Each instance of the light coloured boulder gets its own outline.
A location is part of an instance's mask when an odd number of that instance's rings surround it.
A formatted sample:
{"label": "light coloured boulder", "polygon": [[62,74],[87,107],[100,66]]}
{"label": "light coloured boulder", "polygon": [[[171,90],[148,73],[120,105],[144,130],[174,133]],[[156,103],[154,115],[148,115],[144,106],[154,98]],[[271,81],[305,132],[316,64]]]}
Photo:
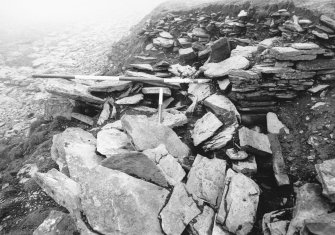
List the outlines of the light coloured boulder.
{"label": "light coloured boulder", "polygon": [[216,133],[223,124],[213,113],[209,112],[207,112],[203,117],[196,122],[192,133],[192,137],[194,145],[197,146],[211,137]]}
{"label": "light coloured boulder", "polygon": [[88,222],[93,229],[103,234],[163,234],[159,221],[158,215],[165,203],[169,192],[163,188],[147,182],[137,179],[119,171],[112,170],[98,165],[89,175],[86,181],[82,183],[82,189],[81,200],[83,210]]}
{"label": "light coloured boulder", "polygon": [[174,188],[171,196],[168,202],[161,212],[160,211],[160,216],[162,220],[161,224],[164,232],[168,235],[180,235],[184,230],[189,223],[197,216],[201,213],[201,212],[194,201],[191,196],[189,196],[185,188],[185,184],[179,183]]}
{"label": "light coloured boulder", "polygon": [[96,140],[94,136],[88,132],[83,130],[79,128],[67,128],[63,133],[58,134],[53,137],[53,144],[51,148],[51,156],[54,161],[59,165],[60,171],[70,176],[74,180],[78,182],[84,179],[87,175],[90,170],[99,164],[102,159],[102,157],[96,154]]}
{"label": "light coloured boulder", "polygon": [[206,84],[208,83],[204,84],[189,84],[188,93],[191,94],[199,100],[197,101],[201,101],[205,99],[211,95],[212,94],[211,91],[210,84]]}
{"label": "light coloured boulder", "polygon": [[115,154],[126,153],[130,151],[134,150],[128,137],[125,133],[119,130],[114,128],[109,128],[111,129],[103,129],[97,133],[97,151],[101,154],[106,156],[109,157],[113,156]]}
{"label": "light coloured boulder", "polygon": [[228,98],[223,95],[213,94],[204,100],[204,105],[209,108],[212,112],[222,120],[226,126],[232,124],[236,122],[241,121],[241,117],[235,106]]}
{"label": "light coloured boulder", "polygon": [[260,154],[271,155],[272,153],[270,146],[270,143],[267,135],[251,130],[245,127],[242,127],[239,131],[240,146],[243,147],[247,147],[247,151],[255,152]]}
{"label": "light coloured boulder", "polygon": [[322,184],[323,191],[323,195],[330,199],[334,204],[335,200],[335,159],[330,159],[332,160],[326,160],[322,162],[324,163],[316,164],[315,167],[316,171],[320,180]]}
{"label": "light coloured boulder", "polygon": [[320,46],[314,43],[310,42],[305,42],[307,43],[295,43],[291,44],[291,47],[299,50],[306,50],[319,49],[320,47]]}
{"label": "light coloured boulder", "polygon": [[163,144],[156,147],[158,148],[145,150],[142,153],[149,157],[158,167],[162,172],[166,179],[170,185],[175,185],[182,181],[186,174],[184,170],[180,164],[178,163],[177,159],[172,156],[167,150],[165,146]]}
{"label": "light coloured boulder", "polygon": [[225,187],[217,218],[217,222],[225,226],[229,232],[236,234],[248,234],[252,229],[256,218],[257,208],[259,200],[260,190],[257,184],[252,180],[246,176],[240,173],[236,173],[232,170],[230,168],[227,172],[225,182]]}
{"label": "light coloured boulder", "polygon": [[173,39],[169,39],[161,37],[157,37],[159,38],[154,38],[153,41],[153,45],[165,48],[171,48],[173,46],[174,42],[174,40]]}
{"label": "light coloured boulder", "polygon": [[52,210],[46,219],[39,226],[33,233],[33,235],[72,235],[76,233],[77,232],[78,234],[75,223],[72,217],[68,214],[63,213],[63,212]]}
{"label": "light coloured boulder", "polygon": [[328,201],[323,198],[321,194],[322,194],[322,188],[318,184],[308,183],[299,188],[297,193],[296,204],[293,211],[293,217],[288,228],[287,235],[293,235],[300,231],[303,227],[304,221],[321,215],[326,214],[331,210],[331,206]]}
{"label": "light coloured boulder", "polygon": [[289,129],[279,120],[277,115],[274,113],[270,112],[266,114],[267,125],[267,129],[269,133],[276,134],[280,134],[281,130],[285,131],[285,133],[289,134]]}
{"label": "light coloured boulder", "polygon": [[209,159],[198,154],[188,175],[188,178],[186,186],[188,192],[192,194],[197,198],[201,199],[208,202],[214,207],[218,207],[221,200],[222,195],[224,187],[224,183],[226,167],[226,161],[217,158]]}
{"label": "light coloured boulder", "polygon": [[151,122],[146,116],[140,115],[137,116],[133,115],[126,115],[121,118],[123,127],[127,134],[131,137],[135,147],[137,150],[141,151],[158,147],[160,144],[164,144],[170,154],[177,158],[181,160],[189,155],[190,151],[187,145],[182,142],[177,135],[172,129],[161,124],[155,122]]}
{"label": "light coloured boulder", "polygon": [[244,57],[248,59],[252,59],[254,57],[258,50],[258,47],[256,46],[240,46],[238,45],[235,49],[231,51],[231,57],[237,56],[241,56]]}
{"label": "light coloured boulder", "polygon": [[78,214],[81,210],[80,197],[80,185],[65,175],[61,173],[55,169],[52,169],[46,173],[42,173],[38,172],[34,174],[34,179],[39,186],[51,197],[59,204],[67,209],[70,213],[74,214]]}
{"label": "light coloured boulder", "polygon": [[159,33],[159,36],[163,38],[169,39],[173,39],[173,37],[169,32],[163,31]]}
{"label": "light coloured boulder", "polygon": [[200,68],[201,71],[204,71],[205,76],[211,78],[215,78],[222,77],[228,75],[231,70],[238,69],[245,69],[249,67],[250,63],[245,57],[241,56],[233,56],[221,62],[217,63],[209,63],[205,65]]}

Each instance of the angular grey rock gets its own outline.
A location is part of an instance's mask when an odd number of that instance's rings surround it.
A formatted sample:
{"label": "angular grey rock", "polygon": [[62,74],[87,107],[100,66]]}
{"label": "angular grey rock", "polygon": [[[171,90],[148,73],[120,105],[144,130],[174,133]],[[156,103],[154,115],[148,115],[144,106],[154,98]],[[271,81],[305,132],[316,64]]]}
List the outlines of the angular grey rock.
{"label": "angular grey rock", "polygon": [[227,172],[225,182],[225,187],[217,218],[217,222],[221,224],[227,228],[229,232],[236,234],[248,234],[252,229],[256,218],[256,214],[259,200],[260,190],[257,184],[252,180],[244,175],[240,173],[236,173],[232,170],[230,168]]}
{"label": "angular grey rock", "polygon": [[76,228],[75,222],[72,217],[68,214],[63,213],[63,212],[52,210],[46,219],[39,226],[33,233],[33,235],[70,235],[74,234],[78,232]]}
{"label": "angular grey rock", "polygon": [[271,150],[273,154],[272,161],[273,170],[276,181],[278,185],[278,186],[289,185],[290,181],[286,171],[286,167],[282,153],[281,145],[277,135],[275,134],[268,134],[269,142],[270,140]]}
{"label": "angular grey rock", "polygon": [[221,121],[223,121],[226,126],[241,121],[241,117],[234,104],[226,97],[222,95],[214,94],[204,100],[204,105],[210,109],[216,116],[218,116]]}
{"label": "angular grey rock", "polygon": [[70,81],[58,79],[51,79],[50,81],[49,79],[46,87],[46,91],[52,94],[75,100],[96,104],[103,104],[104,100],[100,98],[94,96],[90,94],[88,90],[89,86],[88,86],[78,83]]}
{"label": "angular grey rock", "polygon": [[[171,128],[179,127],[184,125],[188,123],[188,119],[186,115],[183,113],[179,111],[172,109],[170,109],[166,111],[164,109],[162,112],[162,124]],[[152,121],[153,122],[158,122],[158,114],[155,114],[148,119]]]}
{"label": "angular grey rock", "polygon": [[72,214],[78,214],[81,209],[80,196],[79,198],[81,192],[79,184],[65,175],[61,173],[55,169],[51,169],[46,173],[41,173],[39,172],[35,173],[33,177],[37,184],[51,197],[59,204],[64,207]]}
{"label": "angular grey rock", "polygon": [[291,47],[299,50],[308,50],[319,49],[320,47],[320,46],[314,43],[310,42],[306,43],[295,43],[291,44]]}
{"label": "angular grey rock", "polygon": [[153,67],[149,64],[130,64],[129,66],[136,69],[147,71],[153,71]]}
{"label": "angular grey rock", "polygon": [[240,46],[238,45],[235,49],[231,51],[231,57],[237,56],[241,56],[246,58],[248,59],[252,59],[254,57],[258,50],[258,47],[256,46]]}
{"label": "angular grey rock", "polygon": [[179,59],[184,61],[188,61],[192,60],[196,58],[196,55],[192,47],[188,48],[182,49],[179,49]]}
{"label": "angular grey rock", "polygon": [[211,93],[210,84],[189,84],[188,93],[191,94],[198,99],[199,102],[205,99],[213,93]]}
{"label": "angular grey rock", "polygon": [[164,205],[169,192],[163,188],[147,182],[137,179],[119,171],[112,170],[98,165],[93,171],[91,171],[85,182],[82,183],[82,190],[81,199],[83,211],[87,218],[88,222],[93,229],[103,234],[163,234],[161,230],[160,224],[158,219],[158,215]]}
{"label": "angular grey rock", "polygon": [[65,117],[66,119],[70,120],[72,111],[73,111],[74,105],[69,99],[55,96],[45,100],[44,105],[44,119],[47,120],[51,120],[59,116]]}
{"label": "angular grey rock", "polygon": [[271,155],[272,153],[270,146],[270,143],[267,135],[251,130],[245,127],[243,127],[239,130],[239,134],[240,146],[248,148],[245,150],[258,153],[266,155]]}
{"label": "angular grey rock", "polygon": [[122,91],[127,89],[132,86],[132,82],[128,81],[112,81],[104,80],[106,81],[97,82],[93,85],[91,85],[88,87],[88,91],[91,92],[107,92]]}
{"label": "angular grey rock", "polygon": [[320,85],[322,84],[318,85],[307,90],[310,92],[314,94],[324,90],[328,88],[330,86],[328,85]]}
{"label": "angular grey rock", "polygon": [[153,161],[146,155],[142,153],[138,152],[129,152],[127,153],[116,154],[111,157],[101,161],[101,165],[107,168],[123,172],[131,176],[137,177],[164,187],[168,187],[168,183],[162,171],[157,166],[154,161]]}
{"label": "angular grey rock", "polygon": [[195,36],[202,38],[209,38],[210,36],[207,32],[207,31],[201,28],[195,28],[192,30],[192,34]]}
{"label": "angular grey rock", "polygon": [[200,119],[196,122],[192,133],[192,137],[194,145],[197,146],[211,137],[216,133],[223,124],[213,113],[209,112],[208,112]]}
{"label": "angular grey rock", "polygon": [[103,110],[101,112],[97,122],[97,125],[101,125],[106,121],[109,119],[111,112],[111,108],[109,102],[107,102],[109,101],[105,102],[103,106]]}
{"label": "angular grey rock", "polygon": [[209,63],[205,65],[200,68],[201,71],[204,71],[205,76],[212,78],[222,77],[228,75],[231,70],[236,69],[245,69],[249,67],[250,63],[245,57],[241,56],[233,56],[221,62],[217,63]]}
{"label": "angular grey rock", "polygon": [[201,213],[201,212],[194,201],[191,196],[189,196],[185,188],[185,184],[180,183],[174,187],[173,191],[168,203],[163,209],[160,214],[162,221],[162,227],[166,235],[180,235],[184,230],[189,223],[197,216]]}
{"label": "angular grey rock", "polygon": [[214,221],[212,233],[211,235],[233,235],[233,234],[223,229],[222,226],[221,226],[215,222]]}
{"label": "angular grey rock", "polygon": [[329,213],[331,214],[326,214],[309,219],[305,220],[305,226],[303,230],[302,234],[325,234],[330,235],[335,234],[335,213]]}
{"label": "angular grey rock", "polygon": [[243,160],[247,158],[248,158],[248,154],[244,151],[236,151],[235,149],[231,148],[226,150],[226,155],[232,160]]}
{"label": "angular grey rock", "polygon": [[329,39],[329,35],[326,33],[322,31],[312,30],[311,34],[312,33],[313,34],[318,38],[322,39],[327,40]]}
{"label": "angular grey rock", "polygon": [[280,134],[281,130],[285,131],[285,133],[289,134],[289,129],[279,120],[277,115],[275,113],[271,112],[270,112],[266,114],[267,126],[267,130],[269,133],[276,134]]}
{"label": "angular grey rock", "polygon": [[175,158],[170,154],[169,153],[164,145],[159,145],[157,148],[153,149],[144,150],[142,153],[146,155],[160,168],[169,184],[174,186],[175,185],[182,181],[186,174],[182,167],[181,166]]}
{"label": "angular grey rock", "polygon": [[223,79],[222,81],[218,81],[218,84],[221,91],[225,92],[228,88],[230,84],[230,83],[229,79]]}
{"label": "angular grey rock", "polygon": [[84,123],[88,125],[92,126],[94,125],[94,121],[93,118],[90,117],[79,113],[73,112],[71,114],[71,118],[75,119]]}
{"label": "angular grey rock", "polygon": [[163,31],[159,33],[159,36],[163,38],[169,39],[173,39],[173,37],[169,32]]}
{"label": "angular grey rock", "polygon": [[222,195],[224,187],[224,183],[226,167],[226,161],[217,158],[209,159],[198,154],[196,158],[188,175],[188,179],[186,184],[186,188],[188,192],[192,194],[197,198],[201,199],[209,203],[214,207],[218,207],[221,200]]}
{"label": "angular grey rock", "polygon": [[257,165],[256,160],[254,156],[251,156],[246,159],[247,160],[233,162],[232,165],[232,169],[237,172],[241,173],[247,176],[252,176],[257,173]]}
{"label": "angular grey rock", "polygon": [[220,149],[226,146],[228,142],[232,140],[234,134],[239,124],[235,123],[234,124],[227,127],[224,127],[222,130],[218,131],[220,132],[208,140],[203,143],[203,147],[202,148],[206,151],[211,151]]}
{"label": "angular grey rock", "polygon": [[116,154],[125,153],[126,153],[135,149],[131,146],[131,142],[126,134],[118,129],[111,128],[109,129],[104,129],[98,132],[97,135],[97,151],[101,154],[110,157]]}
{"label": "angular grey rock", "polygon": [[147,149],[157,148],[161,144],[165,145],[169,153],[178,158],[182,160],[185,157],[189,155],[190,149],[183,143],[172,129],[161,124],[154,122],[150,122],[146,116],[141,115],[137,116],[130,115],[126,115],[121,118],[123,127],[128,134],[132,139],[136,149],[140,151]]}
{"label": "angular grey rock", "polygon": [[[144,87],[146,88],[142,88],[142,93],[146,95],[157,94],[159,94],[160,90],[160,88],[158,87]],[[170,89],[165,87],[164,89],[163,87],[163,95],[166,96],[171,96],[171,91]]]}
{"label": "angular grey rock", "polygon": [[322,193],[322,189],[318,184],[308,183],[299,188],[297,195],[296,204],[293,211],[293,218],[290,223],[287,233],[287,235],[293,235],[300,231],[303,227],[304,221],[321,215],[326,214],[331,210],[331,206],[328,201],[323,198],[321,194]]}
{"label": "angular grey rock", "polygon": [[54,161],[59,165],[60,171],[70,176],[74,180],[78,182],[84,179],[87,175],[90,170],[91,169],[98,165],[102,158],[96,154],[96,140],[93,135],[79,128],[68,128],[63,132],[53,136],[53,144],[51,148],[51,156]]}
{"label": "angular grey rock", "polygon": [[325,15],[321,15],[320,20],[322,23],[328,27],[332,28],[331,29],[335,30],[335,20],[330,18],[331,17],[329,17]]}
{"label": "angular grey rock", "polygon": [[117,121],[112,122],[114,123],[109,123],[105,125],[101,128],[102,130],[113,129],[113,128],[118,130],[123,131],[123,129],[122,125],[121,120],[117,120]]}
{"label": "angular grey rock", "polygon": [[211,235],[212,233],[212,227],[215,217],[215,213],[213,209],[208,206],[205,205],[201,214],[199,215],[194,219],[197,222],[192,222],[190,225],[191,229],[194,234],[205,235]]}
{"label": "angular grey rock", "polygon": [[230,45],[228,39],[229,38],[224,37],[215,41],[211,47],[211,51],[210,56],[208,62],[211,63],[217,63],[222,61],[230,57],[230,50],[231,52]]}
{"label": "angular grey rock", "polygon": [[286,235],[288,224],[289,226],[290,221],[286,220],[281,220],[280,218],[281,216],[285,216],[284,214],[287,212],[283,211],[274,211],[272,212],[271,212],[264,214],[262,222],[262,228],[264,235],[274,235],[272,234],[279,235]]}
{"label": "angular grey rock", "polygon": [[315,167],[316,171],[320,180],[322,184],[323,192],[322,190],[323,195],[329,199],[330,199],[330,201],[334,203],[335,201],[335,159],[330,159],[332,160],[326,160],[322,162],[324,163],[316,164]]}
{"label": "angular grey rock", "polygon": [[258,50],[259,52],[263,52],[264,50],[272,48],[275,44],[275,43],[279,41],[280,38],[278,37],[272,37],[274,38],[269,38],[265,39],[258,44]]}
{"label": "angular grey rock", "polygon": [[174,42],[174,40],[172,39],[168,39],[161,37],[157,37],[159,38],[155,38],[153,39],[153,43],[155,46],[159,46],[165,48],[171,48],[173,46]]}
{"label": "angular grey rock", "polygon": [[137,104],[143,100],[144,98],[143,94],[137,94],[132,96],[131,96],[120,99],[115,102],[116,104],[121,105],[130,105]]}

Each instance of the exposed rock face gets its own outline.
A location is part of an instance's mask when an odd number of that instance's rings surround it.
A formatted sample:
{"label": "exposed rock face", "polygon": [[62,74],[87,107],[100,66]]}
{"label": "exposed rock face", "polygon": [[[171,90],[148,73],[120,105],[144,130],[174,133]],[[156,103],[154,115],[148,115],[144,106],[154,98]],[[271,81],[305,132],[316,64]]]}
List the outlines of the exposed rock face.
{"label": "exposed rock face", "polygon": [[82,195],[81,197],[83,210],[87,217],[88,221],[94,230],[104,234],[162,234],[161,228],[158,218],[158,214],[164,205],[167,196],[169,192],[163,188],[127,175],[127,174],[100,166],[97,166],[89,175],[86,181],[82,185]]}
{"label": "exposed rock face", "polygon": [[217,218],[217,222],[223,225],[227,228],[229,232],[236,234],[248,234],[251,230],[255,221],[260,192],[258,185],[252,180],[244,175],[240,173],[236,173],[230,169],[226,173],[225,187],[223,195],[221,204],[219,209]]}
{"label": "exposed rock face", "polygon": [[212,225],[214,221],[215,215],[214,210],[211,208],[205,205],[203,209],[203,212],[194,219],[196,222],[191,224],[191,230],[192,230],[194,234],[204,235],[208,235],[212,234]]}
{"label": "exposed rock face", "polygon": [[34,231],[33,235],[71,235],[77,232],[78,234],[74,221],[70,215],[59,211],[52,210],[49,215],[38,228]]}
{"label": "exposed rock face", "polygon": [[132,86],[132,82],[128,81],[109,81],[108,80],[104,81],[98,82],[93,85],[91,85],[88,87],[88,91],[91,92],[107,92],[122,91],[127,89]]}
{"label": "exposed rock face", "polygon": [[181,141],[173,130],[161,124],[150,122],[146,116],[142,116],[124,115],[121,120],[123,127],[128,134],[132,139],[136,149],[140,151],[142,150],[155,148],[159,146],[160,144],[164,144],[169,152],[175,157],[182,159],[189,155],[189,148]]}
{"label": "exposed rock face", "polygon": [[186,174],[182,167],[181,166],[178,162],[176,158],[175,158],[170,154],[169,153],[164,145],[159,145],[158,147],[154,149],[150,149],[143,151],[143,154],[147,155],[152,161],[156,163],[158,167],[162,172],[170,185],[175,185],[182,181]]}
{"label": "exposed rock face", "polygon": [[192,135],[193,141],[195,146],[197,146],[211,137],[215,134],[215,133],[223,124],[213,113],[209,112],[208,112],[200,119],[195,123],[195,126]]}
{"label": "exposed rock face", "polygon": [[240,146],[243,147],[248,147],[247,150],[253,152],[255,152],[267,155],[273,154],[272,153],[268,136],[249,129],[245,127],[242,127],[239,131]]}
{"label": "exposed rock face", "polygon": [[209,159],[198,154],[188,175],[188,180],[186,186],[188,192],[201,199],[206,201],[215,207],[218,207],[221,200],[222,193],[224,188],[224,183],[226,167],[226,161],[217,158]]}
{"label": "exposed rock face", "polygon": [[224,37],[215,41],[211,47],[211,51],[208,63],[217,63],[222,61],[230,57],[230,47],[229,43],[228,38]]}
{"label": "exposed rock face", "polygon": [[111,128],[107,129],[107,128],[98,132],[97,137],[97,150],[99,153],[109,157],[115,154],[124,153],[134,150],[128,137],[125,133],[119,130],[114,128]]}
{"label": "exposed rock face", "polygon": [[160,213],[160,216],[162,220],[162,227],[166,235],[171,235],[182,234],[185,228],[190,222],[194,218],[201,213],[195,202],[193,200],[188,194],[185,188],[185,184],[180,183],[174,187],[170,200]]}
{"label": "exposed rock face", "polygon": [[168,187],[168,182],[160,168],[156,165],[154,161],[150,160],[145,154],[138,152],[128,152],[130,153],[116,154],[111,157],[106,159],[101,162],[101,165],[110,169],[117,170],[125,173],[132,176],[143,179],[150,182],[155,183],[163,187]]}
{"label": "exposed rock face", "polygon": [[322,189],[318,184],[308,183],[299,188],[297,195],[296,204],[293,213],[293,218],[290,223],[287,233],[287,235],[292,235],[300,231],[303,227],[304,221],[327,213],[331,210],[330,204],[322,197],[321,193]]}
{"label": "exposed rock face", "polygon": [[93,135],[79,128],[68,128],[62,133],[58,134],[53,137],[53,144],[51,148],[51,157],[56,161],[60,168],[61,172],[67,174],[76,181],[79,181],[87,176],[89,170],[93,168],[98,165],[102,158],[96,154],[96,140]]}
{"label": "exposed rock face", "polygon": [[334,204],[335,200],[335,159],[331,159],[333,160],[327,160],[320,164],[316,164],[315,167],[316,170],[320,180],[322,184],[323,191],[323,195],[330,199]]}
{"label": "exposed rock face", "polygon": [[217,63],[209,63],[201,67],[200,70],[204,71],[205,76],[209,77],[210,78],[215,78],[222,77],[228,75],[231,70],[236,69],[244,69],[248,68],[250,63],[249,62],[245,57],[241,56],[235,56],[227,59],[221,62]]}
{"label": "exposed rock face", "polygon": [[79,198],[81,190],[79,184],[74,181],[66,176],[55,169],[52,169],[46,173],[41,173],[39,172],[35,173],[34,178],[37,184],[51,197],[59,204],[66,208],[69,212],[73,214],[77,214],[81,209],[80,198]]}
{"label": "exposed rock face", "polygon": [[240,115],[235,106],[229,99],[222,95],[221,95],[214,94],[204,100],[204,105],[208,107],[214,113],[223,121],[226,126],[230,125],[237,122],[241,120],[241,119]]}
{"label": "exposed rock face", "polygon": [[49,80],[46,89],[49,93],[61,96],[75,100],[77,100],[90,103],[99,104],[103,104],[104,100],[95,96],[91,95],[88,91],[89,86],[84,85],[82,84],[60,79],[51,79],[53,80]]}

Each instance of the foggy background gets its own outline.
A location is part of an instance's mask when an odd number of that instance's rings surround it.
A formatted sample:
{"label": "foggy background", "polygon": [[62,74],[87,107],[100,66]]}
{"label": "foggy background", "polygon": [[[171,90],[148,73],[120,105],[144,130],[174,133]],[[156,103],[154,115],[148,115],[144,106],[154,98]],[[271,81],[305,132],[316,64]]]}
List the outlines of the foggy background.
{"label": "foggy background", "polygon": [[31,40],[42,36],[46,33],[55,32],[63,30],[68,30],[88,27],[96,25],[105,25],[119,27],[130,27],[136,23],[164,0],[0,0],[1,5],[0,10],[0,43],[11,42],[14,40]]}

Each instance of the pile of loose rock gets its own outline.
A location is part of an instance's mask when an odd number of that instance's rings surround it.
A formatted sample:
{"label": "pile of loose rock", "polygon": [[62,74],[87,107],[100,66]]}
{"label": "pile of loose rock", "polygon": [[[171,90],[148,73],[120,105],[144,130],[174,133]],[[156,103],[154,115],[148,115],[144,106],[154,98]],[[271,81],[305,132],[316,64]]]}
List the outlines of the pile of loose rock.
{"label": "pile of loose rock", "polygon": [[[248,234],[254,229],[261,192],[260,188],[253,178],[257,171],[256,159],[270,159],[275,178],[278,186],[288,186],[290,182],[285,167],[278,135],[289,131],[273,112],[278,101],[293,99],[302,91],[318,92],[329,87],[318,83],[335,80],[335,63],[331,28],[335,30],[335,22],[323,15],[315,30],[309,20],[293,16],[286,10],[275,11],[265,23],[253,22],[252,9],[240,12],[237,18],[224,17],[216,12],[210,15],[200,12],[190,15],[174,15],[170,14],[157,22],[151,22],[142,34],[150,41],[142,53],[133,57],[131,63],[125,65],[124,75],[137,78],[137,82],[123,81],[51,80],[46,90],[59,98],[55,98],[46,104],[46,117],[61,116],[77,119],[93,127],[90,132],[77,128],[71,128],[53,137],[52,157],[58,164],[60,171],[53,169],[46,173],[35,173],[34,179],[46,192],[71,213],[79,230],[84,234],[182,234],[185,230],[190,234]],[[264,214],[262,226],[263,234],[293,234],[298,231],[307,233],[319,230],[313,225],[324,223],[330,231],[334,231],[333,214],[328,214],[333,206],[321,193],[321,187],[317,184],[306,184],[298,189],[296,206],[292,214],[286,210]],[[316,166],[323,188],[323,194],[332,200],[335,194],[334,187],[333,161],[326,161]],[[243,115],[250,114],[266,114],[267,130],[250,129],[243,125]],[[265,29],[269,26],[271,36],[278,36],[256,42],[242,37],[247,37],[261,25]],[[157,102],[159,87],[163,87],[164,98],[162,123],[158,122]],[[329,30],[327,40],[317,44],[318,40],[301,41],[306,36],[322,34],[318,30]],[[190,85],[164,82],[159,78],[172,79],[190,79]],[[179,129],[184,129],[193,140],[187,143],[184,135],[181,140],[177,134]],[[197,84],[197,78],[211,78],[211,83]],[[299,42],[290,43],[293,39]]]}

